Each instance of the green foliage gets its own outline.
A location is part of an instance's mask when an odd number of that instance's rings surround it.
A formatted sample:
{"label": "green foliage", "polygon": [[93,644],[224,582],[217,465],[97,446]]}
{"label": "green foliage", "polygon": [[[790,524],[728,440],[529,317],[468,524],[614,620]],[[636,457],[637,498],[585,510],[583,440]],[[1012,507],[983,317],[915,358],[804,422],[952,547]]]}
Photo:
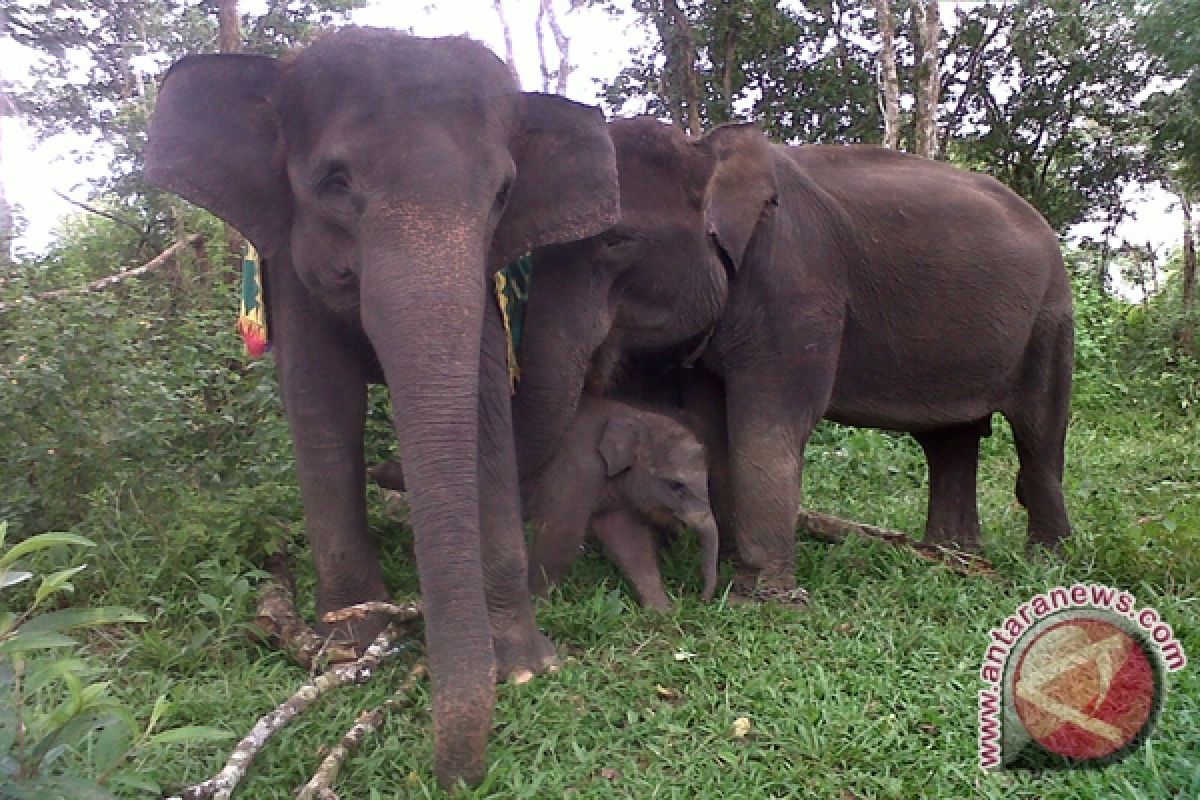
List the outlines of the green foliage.
{"label": "green foliage", "polygon": [[1138,110],[1139,96],[1155,73],[1152,63],[1133,38],[1137,19],[1131,0],[1056,0],[1049,2],[1022,0],[997,6],[988,4],[960,9],[953,53],[956,63],[964,64],[960,94],[948,123],[953,126],[951,157],[1001,180],[1031,202],[1059,232],[1091,216],[1119,214],[1122,188],[1145,177],[1151,168],[1145,161],[1146,121]]}
{"label": "green foliage", "polygon": [[1138,36],[1150,52],[1163,61],[1168,72],[1175,80],[1169,88],[1158,89],[1146,102],[1153,117],[1151,143],[1178,172],[1177,178],[1186,190],[1193,193],[1200,192],[1200,0],[1155,0],[1139,25]]}
{"label": "green foliage", "polygon": [[[875,95],[873,56],[866,42],[861,0],[801,4],[781,4],[764,0],[736,0],[722,3],[679,2],[695,38],[702,121],[706,129],[721,122],[752,119],[760,122],[768,133],[781,140],[811,142],[840,141],[879,141],[882,126]],[[637,0],[632,6],[647,27],[660,33],[646,48],[631,51],[631,63],[606,86],[605,99],[618,113],[639,109],[667,118],[680,90],[665,67],[666,40],[674,29],[661,1]]]}
{"label": "green foliage", "polygon": [[[28,80],[9,83],[5,88],[42,139],[67,131],[84,135],[90,143],[88,158],[108,162],[108,172],[92,186],[94,193],[144,232],[139,236],[143,250],[105,251],[108,256],[134,261],[147,248],[158,253],[176,225],[178,201],[146,185],[141,176],[142,157],[157,87],[170,64],[186,54],[215,52],[218,38],[217,0],[168,0],[148,4],[134,0],[34,0],[5,8],[5,31],[16,41],[41,55]],[[264,13],[242,14],[243,49],[248,52],[276,55],[309,42],[323,29],[346,20],[349,12],[364,5],[367,0],[305,0],[299,2],[267,3]]]}
{"label": "green foliage", "polygon": [[205,726],[190,726],[155,732],[171,706],[164,695],[157,696],[144,726],[138,723],[135,712],[117,697],[111,680],[93,680],[104,672],[78,657],[79,643],[65,634],[109,625],[147,622],[147,617],[123,607],[99,606],[45,610],[45,606],[75,592],[73,578],[87,568],[85,563],[46,573],[21,608],[10,605],[14,587],[32,585],[35,574],[19,561],[44,551],[71,546],[94,547],[91,540],[71,533],[42,533],[5,548],[7,524],[0,524],[0,597],[0,778],[5,784],[5,796],[19,799],[48,797],[113,798],[106,785],[147,796],[162,794],[157,784],[128,769],[127,763],[139,751],[159,751],[163,745],[228,739],[226,732]]}

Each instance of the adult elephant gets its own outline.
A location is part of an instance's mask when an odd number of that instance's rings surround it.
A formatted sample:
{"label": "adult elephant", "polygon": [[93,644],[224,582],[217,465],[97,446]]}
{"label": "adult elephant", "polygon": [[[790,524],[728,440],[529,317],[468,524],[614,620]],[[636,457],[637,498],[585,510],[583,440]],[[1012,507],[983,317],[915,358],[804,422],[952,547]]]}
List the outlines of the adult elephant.
{"label": "adult elephant", "polygon": [[777,596],[794,588],[794,539],[803,451],[814,426],[823,416],[846,424],[912,432],[925,450],[931,475],[926,539],[976,550],[980,538],[975,489],[978,443],[998,410],[1011,422],[1020,462],[1017,496],[1027,508],[1030,542],[1053,546],[1070,531],[1061,488],[1073,355],[1072,300],[1055,234],[1033,208],[994,179],[877,147],[773,146],[751,125],[725,126],[696,141],[651,118],[612,122],[621,190],[621,222],[597,237],[538,249],[521,353],[522,379],[513,409],[522,474],[535,474],[568,423],[581,391],[611,391],[629,370],[653,383],[673,367],[684,377],[676,389],[694,415],[702,415],[711,464],[710,493],[723,537],[735,540],[739,566],[735,589],[751,596]]}
{"label": "adult elephant", "polygon": [[[383,30],[347,29],[328,35],[290,60],[233,54],[187,57],[171,68],[161,88],[146,150],[148,180],[214,212],[244,233],[265,258],[266,307],[285,407],[292,434],[307,526],[318,575],[317,612],[389,596],[366,527],[363,440],[367,383],[387,380],[398,439],[407,462],[433,694],[436,773],[442,784],[482,778],[497,677],[524,678],[554,663],[554,647],[535,627],[527,583],[513,445],[504,331],[490,287],[493,270],[537,245],[591,235],[616,221],[617,190],[613,148],[600,112],[557,97],[521,93],[505,65],[483,46],[464,38],[425,40]],[[373,620],[339,631],[361,647],[382,625]]]}

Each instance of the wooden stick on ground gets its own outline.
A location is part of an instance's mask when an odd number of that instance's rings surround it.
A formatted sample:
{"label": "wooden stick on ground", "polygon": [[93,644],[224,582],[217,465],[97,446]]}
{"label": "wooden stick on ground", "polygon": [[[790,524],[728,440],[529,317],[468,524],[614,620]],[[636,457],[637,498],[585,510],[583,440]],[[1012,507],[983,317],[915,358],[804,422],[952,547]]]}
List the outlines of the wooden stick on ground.
{"label": "wooden stick on ground", "polygon": [[995,577],[995,572],[990,562],[979,556],[969,553],[918,541],[900,532],[848,520],[824,513],[800,509],[798,526],[813,538],[830,543],[840,543],[850,536],[862,536],[882,541],[911,550],[923,559],[943,565],[963,575]]}
{"label": "wooden stick on ground", "polygon": [[273,736],[330,690],[352,683],[364,683],[372,677],[380,663],[394,651],[392,644],[399,633],[394,625],[388,625],[357,661],[336,666],[303,686],[280,706],[261,718],[233,750],[224,768],[214,777],[185,789],[166,800],[229,800],[235,788],[245,776],[252,761]]}
{"label": "wooden stick on ground", "polygon": [[420,605],[414,601],[400,605],[386,602],[374,601],[368,601],[326,613],[323,618],[323,622],[330,623],[342,622],[353,619],[360,619],[371,614],[378,613],[384,614],[392,618],[393,622],[407,622],[421,617],[422,613]]}
{"label": "wooden stick on ground", "polygon": [[385,716],[409,704],[412,700],[411,693],[414,686],[427,672],[424,662],[417,662],[411,669],[405,680],[389,699],[374,709],[362,712],[356,722],[324,759],[310,780],[296,793],[296,800],[338,800],[332,786],[342,766],[367,736],[377,730]]}

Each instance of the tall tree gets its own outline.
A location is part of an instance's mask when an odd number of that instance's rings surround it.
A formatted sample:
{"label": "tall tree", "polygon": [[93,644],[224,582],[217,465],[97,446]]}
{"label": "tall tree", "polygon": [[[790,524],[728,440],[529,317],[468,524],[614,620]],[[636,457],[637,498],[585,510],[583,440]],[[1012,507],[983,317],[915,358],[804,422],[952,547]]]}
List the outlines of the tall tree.
{"label": "tall tree", "polygon": [[[505,62],[513,76],[519,81],[519,76],[515,60],[511,27],[509,23],[504,5],[502,0],[494,0],[493,4],[502,28],[502,32],[505,44]],[[539,37],[539,47],[541,42]]]}
{"label": "tall tree", "polygon": [[949,158],[994,175],[1024,196],[1060,231],[1088,218],[1114,218],[1123,212],[1122,189],[1147,176],[1144,118],[1137,101],[1155,70],[1133,35],[1137,18],[1135,0],[1017,0],[1001,5],[959,7],[955,38],[950,42],[951,64],[944,90],[954,108],[947,123],[955,126],[948,144]]}
{"label": "tall tree", "polygon": [[218,0],[218,31],[219,51],[223,53],[236,53],[241,50],[242,42],[237,0]]}
{"label": "tall tree", "polygon": [[938,151],[938,135],[937,120],[941,89],[939,70],[940,51],[939,44],[941,29],[938,0],[918,0],[913,7],[914,38],[919,56],[916,68],[916,101],[914,109],[914,122],[915,130],[914,153],[926,158],[935,158]]}
{"label": "tall tree", "polygon": [[631,63],[606,85],[605,97],[616,111],[636,109],[666,117],[687,130],[705,129],[728,120],[755,119],[775,139],[793,141],[879,141],[881,127],[875,79],[875,55],[869,45],[869,22],[861,11],[872,0],[828,0],[805,4],[782,4],[772,0],[633,0],[632,7],[652,36],[648,46],[631,52]]}
{"label": "tall tree", "polygon": [[1196,354],[1195,320],[1196,312],[1195,296],[1197,261],[1191,200],[1189,192],[1180,188],[1179,196],[1183,219],[1182,262],[1182,323],[1179,337],[1181,346],[1190,353]]}
{"label": "tall tree", "polygon": [[8,31],[15,41],[42,54],[33,71],[33,79],[14,88],[15,103],[42,139],[66,130],[84,134],[110,154],[107,174],[96,182],[94,189],[107,195],[109,203],[119,205],[123,217],[139,219],[146,229],[143,245],[161,249],[162,242],[171,232],[166,223],[170,212],[167,199],[140,182],[140,167],[145,134],[154,99],[154,90],[167,66],[183,54],[209,52],[232,46],[237,28],[246,33],[240,40],[248,51],[275,55],[310,41],[319,29],[345,19],[350,11],[365,4],[365,0],[270,0],[263,13],[241,15],[240,25],[234,27],[228,13],[236,11],[236,2],[223,0],[163,0],[149,4],[135,0],[33,0],[8,8]]}
{"label": "tall tree", "polygon": [[891,149],[898,149],[900,136],[899,81],[897,69],[894,27],[890,0],[874,0],[877,24],[879,28],[881,39],[881,45],[878,58],[881,80],[884,128],[883,145]]}
{"label": "tall tree", "polygon": [[[554,91],[560,94],[565,94],[569,78],[573,68],[570,62],[570,39],[564,32],[559,23],[553,0],[539,0],[539,8],[535,24],[535,28],[542,80],[542,92]],[[556,68],[551,68],[544,42],[544,29],[551,33],[558,55],[558,63]]]}

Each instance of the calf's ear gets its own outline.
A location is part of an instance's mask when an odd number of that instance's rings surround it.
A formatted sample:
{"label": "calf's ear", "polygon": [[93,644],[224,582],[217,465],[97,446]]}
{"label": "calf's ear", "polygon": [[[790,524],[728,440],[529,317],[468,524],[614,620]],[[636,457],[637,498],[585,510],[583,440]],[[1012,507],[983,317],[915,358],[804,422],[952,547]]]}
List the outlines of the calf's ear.
{"label": "calf's ear", "polygon": [[279,81],[282,65],[274,58],[240,54],[186,56],[169,70],[158,93],[147,144],[145,174],[147,181],[206,209],[241,231],[261,251],[269,254],[286,240],[291,210],[291,197],[285,171],[279,117],[268,99]]}
{"label": "calf's ear", "polygon": [[606,122],[600,110],[553,95],[525,93],[522,127],[513,139],[511,154],[517,171],[509,191],[507,205],[493,238],[488,266],[497,270],[536,247],[584,238],[598,233],[617,223],[619,210],[616,158]]}
{"label": "calf's ear", "polygon": [[605,425],[598,443],[598,449],[605,463],[607,477],[613,477],[633,466],[642,431],[641,426],[635,419],[623,416],[616,416],[609,419]]}

